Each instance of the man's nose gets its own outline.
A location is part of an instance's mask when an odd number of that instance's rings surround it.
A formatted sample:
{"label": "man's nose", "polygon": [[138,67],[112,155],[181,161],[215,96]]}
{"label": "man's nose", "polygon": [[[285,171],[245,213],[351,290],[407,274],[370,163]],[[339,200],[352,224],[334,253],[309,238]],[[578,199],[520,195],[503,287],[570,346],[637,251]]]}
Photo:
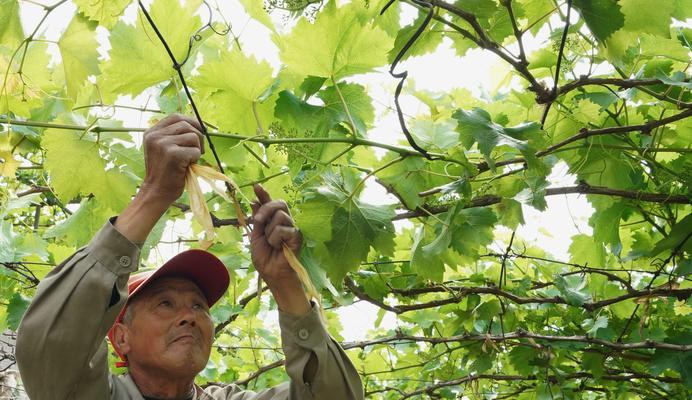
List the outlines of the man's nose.
{"label": "man's nose", "polygon": [[192,306],[182,306],[180,312],[178,325],[182,326],[188,324],[194,326],[196,325],[196,314],[194,311]]}

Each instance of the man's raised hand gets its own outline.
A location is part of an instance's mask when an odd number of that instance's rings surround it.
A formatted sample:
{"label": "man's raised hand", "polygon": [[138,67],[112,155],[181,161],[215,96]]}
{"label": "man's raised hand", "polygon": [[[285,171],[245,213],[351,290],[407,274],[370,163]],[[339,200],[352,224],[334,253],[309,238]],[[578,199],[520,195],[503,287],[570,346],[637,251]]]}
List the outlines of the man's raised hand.
{"label": "man's raised hand", "polygon": [[151,192],[169,205],[180,197],[184,189],[187,170],[190,165],[198,160],[204,151],[204,138],[201,127],[197,121],[189,117],[176,114],[171,114],[146,131],[144,135],[144,146],[146,169],[146,175],[142,186],[142,190]]}
{"label": "man's raised hand", "polygon": [[189,117],[173,114],[165,118],[144,133],[144,146],[146,170],[146,175],[138,193],[128,206],[118,217],[115,223],[115,228],[133,243],[143,243],[161,216],[175,200],[179,198],[185,188],[185,178],[188,167],[199,159],[203,151],[203,136],[198,122]]}

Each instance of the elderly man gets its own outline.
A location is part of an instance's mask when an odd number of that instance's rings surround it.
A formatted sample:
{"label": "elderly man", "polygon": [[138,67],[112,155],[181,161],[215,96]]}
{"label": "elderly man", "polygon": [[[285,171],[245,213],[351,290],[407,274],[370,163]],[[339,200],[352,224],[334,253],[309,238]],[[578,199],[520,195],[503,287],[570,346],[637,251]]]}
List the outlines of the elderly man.
{"label": "elderly man", "polygon": [[[194,384],[194,378],[207,364],[213,340],[213,325],[208,309],[226,292],[229,280],[227,269],[215,256],[200,250],[190,250],[179,254],[154,272],[133,275],[139,264],[139,248],[163,213],[182,194],[187,167],[198,160],[203,150],[203,138],[198,124],[190,118],[172,114],[144,134],[146,176],[137,195],[119,216],[106,223],[87,246],[79,250],[44,278],[19,328],[16,352],[19,367],[26,390],[32,400],[103,399],[267,400],[271,399],[318,400],[363,399],[361,380],[348,357],[326,331],[316,309],[309,301],[298,278],[282,254],[282,243],[286,244],[294,251],[299,251],[301,240],[284,202],[272,200],[260,186],[254,188],[259,202],[252,205],[254,225],[251,241],[251,259],[276,300],[289,382],[258,393],[243,390],[234,385],[208,387],[204,390]],[[108,374],[106,334],[129,371],[120,377]]]}

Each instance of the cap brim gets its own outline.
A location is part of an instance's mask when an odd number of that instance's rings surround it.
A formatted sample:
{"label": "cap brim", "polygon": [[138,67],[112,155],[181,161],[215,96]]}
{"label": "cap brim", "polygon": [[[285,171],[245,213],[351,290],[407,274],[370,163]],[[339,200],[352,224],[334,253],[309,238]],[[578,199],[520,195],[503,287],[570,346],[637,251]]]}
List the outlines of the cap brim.
{"label": "cap brim", "polygon": [[165,277],[178,277],[188,279],[197,285],[204,294],[210,307],[218,301],[225,293],[229,285],[230,279],[229,274],[222,261],[212,254],[206,251],[197,249],[192,249],[180,253],[171,259],[152,273],[136,288],[129,295],[131,298],[155,281]]}

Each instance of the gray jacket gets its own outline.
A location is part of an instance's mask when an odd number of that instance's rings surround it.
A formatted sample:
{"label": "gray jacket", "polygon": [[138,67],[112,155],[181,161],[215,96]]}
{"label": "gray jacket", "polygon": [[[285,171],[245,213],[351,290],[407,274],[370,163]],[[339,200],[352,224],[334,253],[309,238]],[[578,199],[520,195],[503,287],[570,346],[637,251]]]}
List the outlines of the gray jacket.
{"label": "gray jacket", "polygon": [[[109,373],[105,336],[127,299],[127,282],[130,274],[137,270],[139,263],[139,248],[129,241],[108,222],[85,247],[80,249],[52,271],[41,282],[34,298],[19,327],[16,348],[16,356],[23,383],[31,400],[87,399],[92,400],[144,400],[133,380],[127,375],[116,376]],[[291,381],[258,393],[244,390],[235,385],[213,386],[197,390],[197,400],[363,400],[362,383],[356,370],[346,354],[329,335],[322,323],[317,311],[314,307],[312,312],[302,318],[279,312],[279,322],[285,359],[285,368]],[[317,373],[312,382],[302,382],[303,372],[311,353],[315,353],[318,363]]]}

